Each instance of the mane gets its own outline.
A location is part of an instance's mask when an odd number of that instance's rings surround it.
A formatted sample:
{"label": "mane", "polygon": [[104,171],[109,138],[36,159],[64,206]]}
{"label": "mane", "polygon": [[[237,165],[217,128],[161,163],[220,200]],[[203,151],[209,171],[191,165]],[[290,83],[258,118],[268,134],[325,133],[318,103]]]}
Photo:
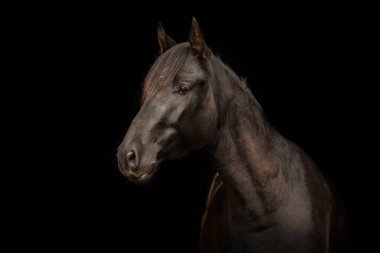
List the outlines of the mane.
{"label": "mane", "polygon": [[182,43],[173,47],[168,50],[163,54],[159,56],[151,68],[144,81],[143,93],[142,98],[142,103],[143,103],[153,97],[160,89],[169,85],[172,83],[174,78],[184,63],[190,51],[189,43]]}
{"label": "mane", "polygon": [[[233,83],[234,87],[239,90],[248,97],[249,101],[257,108],[261,111],[262,111],[261,105],[260,104],[256,99],[253,94],[246,81],[247,80],[243,78],[239,78],[237,74],[224,62],[222,60],[219,56],[214,55],[212,58],[211,70],[221,81],[219,82],[222,82],[226,80],[229,80],[229,82]],[[223,98],[226,100],[230,99],[228,96],[227,98]],[[236,94],[232,94],[233,96]]]}

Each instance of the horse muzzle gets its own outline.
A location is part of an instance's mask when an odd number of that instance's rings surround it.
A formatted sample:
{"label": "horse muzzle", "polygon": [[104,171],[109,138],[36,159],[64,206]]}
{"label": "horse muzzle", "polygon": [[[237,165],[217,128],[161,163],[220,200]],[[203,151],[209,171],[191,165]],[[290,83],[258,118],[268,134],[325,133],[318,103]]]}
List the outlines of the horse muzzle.
{"label": "horse muzzle", "polygon": [[[136,148],[124,149],[119,149],[117,156],[118,158],[118,166],[121,173],[125,176],[131,181],[138,183],[144,183],[150,181],[154,174],[158,166],[158,163],[154,155],[151,158],[149,154],[145,159],[139,153]],[[154,153],[156,152],[151,152]]]}

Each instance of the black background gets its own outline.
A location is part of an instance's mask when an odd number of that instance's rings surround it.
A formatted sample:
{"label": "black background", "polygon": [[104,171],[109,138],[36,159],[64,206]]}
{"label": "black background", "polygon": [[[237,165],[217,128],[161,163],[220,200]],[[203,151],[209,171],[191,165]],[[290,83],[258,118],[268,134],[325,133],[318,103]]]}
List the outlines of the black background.
{"label": "black background", "polygon": [[20,209],[22,229],[16,230],[31,239],[27,245],[49,250],[68,249],[99,249],[110,253],[117,248],[127,252],[196,252],[201,218],[211,174],[198,153],[184,160],[165,162],[151,184],[144,186],[133,185],[119,173],[116,164],[116,150],[139,108],[142,81],[158,53],[156,30],[158,22],[162,21],[168,34],[179,42],[187,40],[192,15],[196,17],[204,32],[207,43],[238,75],[244,77],[272,123],[283,135],[296,142],[309,153],[343,199],[349,222],[349,247],[364,246],[360,240],[363,217],[358,204],[365,202],[360,194],[357,171],[363,165],[357,157],[362,147],[354,144],[362,137],[357,122],[363,114],[356,102],[363,98],[357,88],[359,45],[362,34],[356,12],[348,12],[341,6],[274,6],[264,9],[233,9],[228,6],[222,9],[187,11],[160,11],[154,6],[144,10],[114,6],[50,6],[48,11],[30,12],[20,25],[19,38],[16,44],[27,68],[25,74],[31,85],[23,89],[25,96],[36,93],[24,109],[31,130],[18,132],[19,137],[31,136],[32,159],[37,163],[37,170],[29,171],[20,180],[25,189],[22,194],[26,201]]}

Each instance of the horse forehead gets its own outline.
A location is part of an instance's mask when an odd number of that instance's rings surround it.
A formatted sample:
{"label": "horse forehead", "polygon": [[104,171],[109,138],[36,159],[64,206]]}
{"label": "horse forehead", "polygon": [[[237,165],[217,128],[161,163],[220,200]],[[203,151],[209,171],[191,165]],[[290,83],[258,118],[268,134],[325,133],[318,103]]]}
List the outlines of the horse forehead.
{"label": "horse forehead", "polygon": [[179,72],[178,71],[178,76],[181,78],[200,78],[204,77],[204,72],[199,64],[197,59],[194,58],[196,57],[188,57],[184,64],[181,68]]}

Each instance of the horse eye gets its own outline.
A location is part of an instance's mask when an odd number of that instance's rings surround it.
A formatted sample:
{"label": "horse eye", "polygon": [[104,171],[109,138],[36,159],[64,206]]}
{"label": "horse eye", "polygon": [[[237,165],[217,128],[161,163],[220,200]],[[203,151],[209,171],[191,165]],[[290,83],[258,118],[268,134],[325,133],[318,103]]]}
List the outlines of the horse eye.
{"label": "horse eye", "polygon": [[183,84],[181,84],[178,91],[179,94],[184,95],[189,91],[189,87],[187,85]]}

